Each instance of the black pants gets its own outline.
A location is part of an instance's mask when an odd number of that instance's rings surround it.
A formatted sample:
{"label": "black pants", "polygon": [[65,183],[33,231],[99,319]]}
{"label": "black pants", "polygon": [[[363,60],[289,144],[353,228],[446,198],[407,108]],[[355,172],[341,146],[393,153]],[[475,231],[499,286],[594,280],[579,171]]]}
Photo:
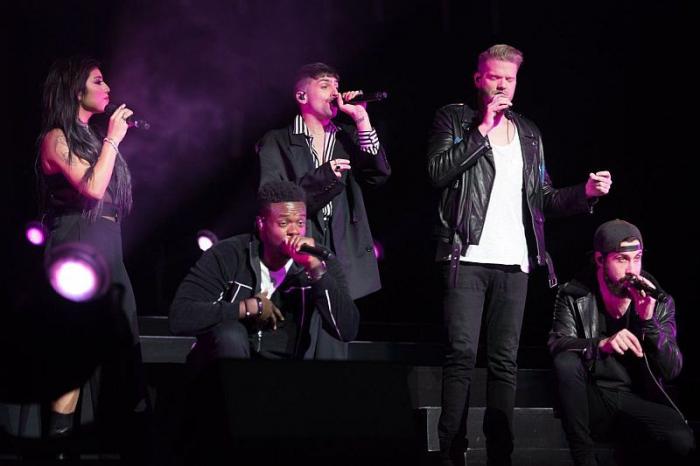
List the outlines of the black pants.
{"label": "black pants", "polygon": [[[188,356],[188,364],[192,373],[197,373],[205,368],[218,359],[293,359],[293,354],[280,351],[274,351],[267,347],[262,347],[257,332],[251,331],[240,321],[228,320],[220,323],[205,333],[198,335],[196,344]],[[264,334],[269,338],[269,333]]]}
{"label": "black pants", "polygon": [[207,332],[197,337],[197,342],[195,346],[188,357],[190,363],[198,367],[203,367],[215,360],[228,358],[233,359],[250,359],[251,355],[250,340],[247,329],[241,322],[230,320],[224,321]]}
{"label": "black pants", "polygon": [[140,343],[138,328],[136,302],[131,282],[123,261],[121,225],[114,221],[100,217],[91,223],[79,214],[67,214],[50,218],[50,233],[46,247],[47,252],[58,246],[67,243],[79,243],[91,246],[100,253],[109,269],[112,285],[118,288],[120,295],[119,308],[128,327],[129,337],[134,346]]}
{"label": "black pants", "polygon": [[76,305],[75,315],[66,316],[71,319],[62,330],[70,331],[77,347],[80,341],[87,341],[76,358],[67,358],[71,364],[80,364],[82,360],[93,360],[98,367],[91,378],[91,383],[95,385],[98,399],[95,416],[103,436],[107,441],[119,437],[125,437],[124,444],[132,444],[132,440],[126,438],[134,429],[134,419],[140,419],[147,414],[146,388],[139,337],[136,303],[131,283],[123,261],[121,231],[121,225],[114,221],[99,217],[92,223],[78,214],[67,214],[50,218],[50,233],[46,248],[49,255],[54,248],[67,243],[77,243],[91,245],[102,257],[110,271],[110,286],[108,294],[94,303],[101,308],[89,314]]}
{"label": "black pants", "polygon": [[443,367],[442,412],[438,426],[441,452],[445,463],[461,461],[465,450],[466,422],[468,413],[470,385],[475,364],[482,319],[485,323],[487,359],[487,404],[483,427],[486,438],[487,452],[489,464],[509,464],[513,446],[512,419],[514,406],[517,368],[516,360],[527,290],[528,276],[515,266],[460,264],[456,287],[449,287],[449,264],[443,267],[444,298],[443,302],[444,320],[447,336],[445,360]]}
{"label": "black pants", "polygon": [[627,447],[623,452],[623,458],[631,464],[680,464],[693,448],[694,442],[692,432],[675,410],[668,406],[646,400],[634,393],[600,388],[592,382],[579,354],[574,352],[562,352],[554,358],[554,368],[558,383],[563,427],[566,433],[574,463],[589,466],[596,465],[594,450],[594,440],[612,440],[624,443]]}

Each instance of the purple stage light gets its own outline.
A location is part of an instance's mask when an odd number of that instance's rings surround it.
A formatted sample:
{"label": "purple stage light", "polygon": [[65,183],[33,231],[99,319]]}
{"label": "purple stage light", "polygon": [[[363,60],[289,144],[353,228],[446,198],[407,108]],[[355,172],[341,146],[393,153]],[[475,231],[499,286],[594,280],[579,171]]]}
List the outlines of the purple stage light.
{"label": "purple stage light", "polygon": [[41,223],[36,221],[33,221],[28,224],[26,228],[25,235],[28,241],[32,244],[36,246],[40,246],[44,244],[46,239],[46,231],[44,227]]}
{"label": "purple stage light", "polygon": [[58,294],[69,300],[77,302],[84,302],[100,296],[106,292],[110,281],[110,273],[102,256],[93,248],[85,244],[77,243],[67,243],[54,249],[47,253],[45,267],[51,285]]}
{"label": "purple stage light", "polygon": [[197,243],[199,247],[203,252],[209,249],[218,242],[218,237],[214,233],[209,230],[200,230],[197,234]]}
{"label": "purple stage light", "polygon": [[96,288],[98,279],[94,270],[83,262],[69,259],[65,259],[54,263],[50,271],[51,283],[55,290],[64,297],[71,300],[80,302],[88,300],[95,295]]}
{"label": "purple stage light", "polygon": [[375,240],[374,240],[373,244],[373,248],[374,254],[377,259],[378,260],[382,260],[384,257],[384,249],[382,245],[379,241]]}

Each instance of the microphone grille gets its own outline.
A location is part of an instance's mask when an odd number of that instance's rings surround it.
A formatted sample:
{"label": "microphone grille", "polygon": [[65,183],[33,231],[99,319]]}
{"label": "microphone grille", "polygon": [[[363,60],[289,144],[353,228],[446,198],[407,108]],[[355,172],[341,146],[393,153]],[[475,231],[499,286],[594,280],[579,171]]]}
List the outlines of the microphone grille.
{"label": "microphone grille", "polygon": [[103,112],[109,116],[111,116],[118,107],[119,106],[115,104],[110,102],[105,108]]}

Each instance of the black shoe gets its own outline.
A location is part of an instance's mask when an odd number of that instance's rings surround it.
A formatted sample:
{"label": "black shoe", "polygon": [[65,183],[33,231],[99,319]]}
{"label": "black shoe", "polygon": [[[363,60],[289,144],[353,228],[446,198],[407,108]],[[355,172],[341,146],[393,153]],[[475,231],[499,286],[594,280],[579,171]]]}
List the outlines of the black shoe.
{"label": "black shoe", "polygon": [[462,449],[453,449],[449,451],[440,452],[440,466],[465,466],[466,462],[465,451]]}
{"label": "black shoe", "polygon": [[63,461],[77,459],[74,434],[73,421],[73,413],[67,414],[52,412],[49,419],[48,440],[48,444],[52,459]]}

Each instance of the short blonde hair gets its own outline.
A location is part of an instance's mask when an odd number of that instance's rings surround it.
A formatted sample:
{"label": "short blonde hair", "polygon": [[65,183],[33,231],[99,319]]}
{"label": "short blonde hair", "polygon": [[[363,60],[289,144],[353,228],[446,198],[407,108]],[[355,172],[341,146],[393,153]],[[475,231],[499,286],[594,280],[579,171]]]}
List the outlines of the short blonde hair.
{"label": "short blonde hair", "polygon": [[496,44],[481,53],[478,58],[478,68],[480,69],[483,64],[488,60],[491,59],[510,62],[515,64],[519,67],[523,63],[524,59],[523,53],[519,50],[511,46],[504,44]]}

